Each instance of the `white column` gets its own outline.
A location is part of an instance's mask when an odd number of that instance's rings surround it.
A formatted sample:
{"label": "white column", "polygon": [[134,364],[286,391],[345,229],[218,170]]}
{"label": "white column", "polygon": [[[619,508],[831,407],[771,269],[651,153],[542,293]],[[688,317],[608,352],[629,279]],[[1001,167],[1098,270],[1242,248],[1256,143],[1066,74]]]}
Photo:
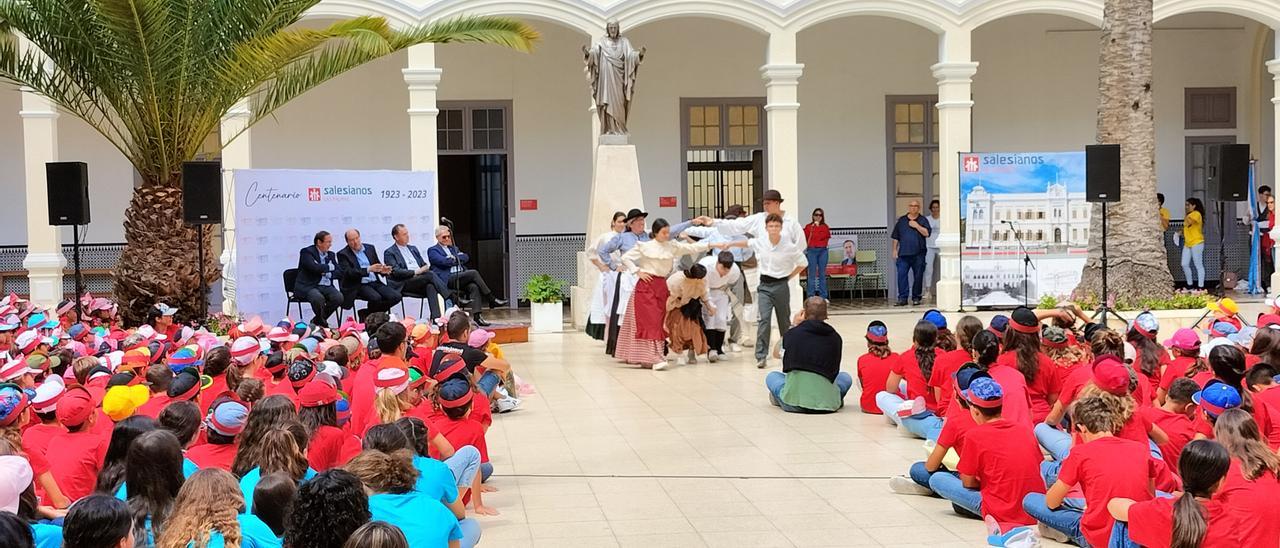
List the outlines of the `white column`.
{"label": "white column", "polygon": [[[1273,76],[1274,87],[1273,94],[1273,114],[1275,118],[1275,125],[1272,130],[1276,133],[1274,141],[1275,151],[1274,157],[1276,165],[1271,166],[1275,174],[1274,180],[1280,187],[1280,40],[1276,40],[1276,59],[1268,62],[1266,66]],[[1280,280],[1280,268],[1271,275],[1271,287],[1273,292],[1280,291],[1280,285],[1276,285]],[[1276,242],[1276,246],[1272,251],[1272,258],[1279,257],[1276,252],[1280,252],[1280,242]],[[1272,236],[1280,235],[1280,232],[1275,232]],[[1280,35],[1280,29],[1277,34]]]}
{"label": "white column", "polygon": [[[760,69],[766,84],[767,150],[768,187],[779,191],[792,209],[798,207],[798,82],[805,65],[797,63],[796,48],[796,34],[792,31],[777,31],[770,34],[767,51],[767,62]],[[796,211],[790,211],[793,216],[801,215]]]}
{"label": "white column", "polygon": [[[28,273],[30,298],[37,304],[55,306],[64,297],[62,279],[67,262],[61,251],[61,241],[59,229],[48,224],[48,199],[45,163],[58,161],[57,123],[59,114],[52,102],[27,87],[21,87],[22,107],[19,113],[23,126],[27,235],[27,254],[22,266]],[[35,46],[23,37],[19,37],[19,49],[24,53]]]}
{"label": "white column", "polygon": [[[437,119],[438,115],[437,100],[438,87],[442,77],[442,69],[436,67],[435,54],[435,45],[430,43],[411,46],[408,50],[408,58],[407,67],[401,71],[409,93],[409,106],[408,111],[410,126],[410,149],[411,169],[415,171],[426,171],[437,172],[438,166]],[[438,221],[439,211],[438,193],[433,205]]]}
{"label": "white column", "polygon": [[228,137],[239,134],[235,139],[223,146],[221,159],[223,187],[223,211],[222,234],[223,248],[219,259],[222,266],[222,275],[223,313],[235,315],[238,311],[236,296],[237,278],[238,273],[236,255],[237,238],[236,227],[236,187],[233,170],[246,169],[252,167],[252,130],[245,129],[251,120],[251,109],[248,99],[241,99],[222,117],[220,135]]}
{"label": "white column", "polygon": [[960,220],[958,216],[960,195],[959,173],[957,165],[958,153],[972,151],[972,78],[976,73],[979,64],[971,61],[971,32],[967,29],[951,29],[940,35],[939,62],[931,67],[939,87],[939,100],[937,104],[939,119],[940,188],[938,193],[942,212],[941,233],[938,239],[940,250],[940,280],[936,286],[937,306],[943,310],[957,310],[961,303],[960,258]]}

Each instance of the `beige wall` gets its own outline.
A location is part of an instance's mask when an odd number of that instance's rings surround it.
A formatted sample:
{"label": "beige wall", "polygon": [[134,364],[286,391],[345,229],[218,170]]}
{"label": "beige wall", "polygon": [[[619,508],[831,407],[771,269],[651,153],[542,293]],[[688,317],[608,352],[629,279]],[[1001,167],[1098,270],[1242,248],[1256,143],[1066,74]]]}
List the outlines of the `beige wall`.
{"label": "beige wall", "polygon": [[0,245],[26,245],[24,159],[23,138],[21,120],[18,114],[21,107],[21,95],[16,89],[6,84],[0,84],[0,187],[4,192],[4,199],[0,201]]}

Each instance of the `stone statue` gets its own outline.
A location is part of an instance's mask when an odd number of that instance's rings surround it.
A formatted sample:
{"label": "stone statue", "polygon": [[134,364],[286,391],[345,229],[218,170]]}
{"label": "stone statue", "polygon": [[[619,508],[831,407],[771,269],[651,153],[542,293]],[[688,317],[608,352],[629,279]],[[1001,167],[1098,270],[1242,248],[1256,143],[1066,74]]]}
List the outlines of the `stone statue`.
{"label": "stone statue", "polygon": [[618,22],[612,21],[607,24],[606,35],[589,47],[583,47],[587,78],[591,86],[602,135],[628,135],[627,121],[635,86],[637,70],[645,55],[645,48],[633,49],[627,38],[621,36]]}

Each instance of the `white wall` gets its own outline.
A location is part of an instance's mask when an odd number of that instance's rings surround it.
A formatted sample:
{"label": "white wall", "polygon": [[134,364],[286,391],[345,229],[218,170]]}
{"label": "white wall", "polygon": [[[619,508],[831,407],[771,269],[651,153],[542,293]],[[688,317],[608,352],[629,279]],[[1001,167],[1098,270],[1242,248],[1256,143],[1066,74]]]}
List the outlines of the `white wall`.
{"label": "white wall", "polygon": [[799,167],[800,195],[798,207],[788,207],[796,217],[806,222],[813,207],[823,207],[829,224],[839,227],[885,226],[888,203],[887,169],[886,95],[937,95],[937,86],[929,67],[937,62],[937,36],[929,30],[899,20],[876,17],[852,17],[826,22],[803,31],[798,37],[798,59],[806,65],[799,83]]}
{"label": "white wall", "polygon": [[0,187],[3,191],[4,199],[0,201],[0,245],[26,245],[24,151],[21,119],[18,114],[21,107],[21,96],[17,89],[6,84],[0,84]]}
{"label": "white wall", "polygon": [[[58,119],[59,161],[81,161],[88,163],[91,219],[81,243],[124,243],[123,219],[131,197],[135,178],[134,169],[121,153],[103,137],[84,122],[64,112]],[[62,242],[67,245],[73,242],[71,228],[62,228]]]}

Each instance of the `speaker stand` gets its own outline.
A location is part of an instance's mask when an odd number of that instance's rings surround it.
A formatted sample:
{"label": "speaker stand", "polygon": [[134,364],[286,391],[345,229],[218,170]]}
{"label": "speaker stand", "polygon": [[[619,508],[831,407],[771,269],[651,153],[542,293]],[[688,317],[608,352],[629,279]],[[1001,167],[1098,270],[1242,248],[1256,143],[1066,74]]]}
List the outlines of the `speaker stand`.
{"label": "speaker stand", "polygon": [[207,298],[208,290],[204,270],[203,224],[196,224],[197,232],[197,243],[198,271],[200,291],[200,315],[198,320],[202,325],[206,322],[208,314],[208,307]]}
{"label": "speaker stand", "polygon": [[1096,322],[1100,319],[1105,327],[1108,315],[1112,316],[1121,322],[1126,324],[1129,322],[1116,311],[1109,306],[1108,301],[1108,266],[1107,243],[1108,228],[1107,217],[1107,202],[1102,200],[1102,227],[1101,250],[1102,280],[1102,294],[1100,297],[1099,305],[1092,318]]}
{"label": "speaker stand", "polygon": [[1225,275],[1227,271],[1227,262],[1225,254],[1225,232],[1224,205],[1222,199],[1215,201],[1215,212],[1217,216],[1219,231],[1218,230],[1219,268],[1219,281],[1213,294],[1220,298],[1226,295],[1227,289],[1225,285]]}
{"label": "speaker stand", "polygon": [[79,251],[80,243],[79,233],[81,225],[73,225],[73,254],[74,288],[74,297],[76,305],[77,315],[78,321],[85,321],[82,308],[81,297],[83,290],[80,262],[80,255]]}

